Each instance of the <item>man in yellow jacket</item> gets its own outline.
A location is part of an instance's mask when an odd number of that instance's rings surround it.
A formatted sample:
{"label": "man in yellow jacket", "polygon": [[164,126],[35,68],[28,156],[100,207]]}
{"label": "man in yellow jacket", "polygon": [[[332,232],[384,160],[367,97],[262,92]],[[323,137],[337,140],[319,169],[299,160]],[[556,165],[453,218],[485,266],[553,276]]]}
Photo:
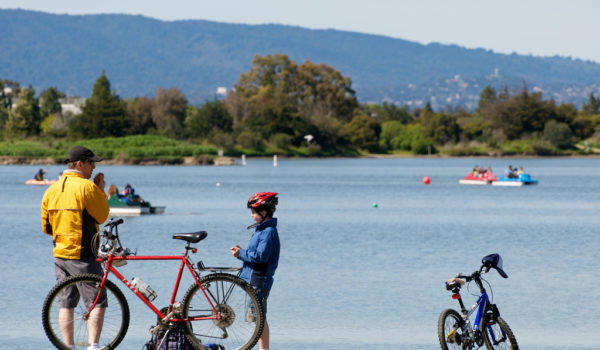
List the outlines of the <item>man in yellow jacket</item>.
{"label": "man in yellow jacket", "polygon": [[[81,146],[75,146],[69,151],[68,170],[64,171],[60,180],[50,186],[44,194],[41,206],[42,232],[53,236],[55,272],[57,281],[76,274],[87,273],[103,275],[103,270],[101,264],[95,261],[95,256],[92,250],[98,244],[92,242],[99,227],[108,217],[109,210],[104,189],[105,185],[103,176],[96,175],[93,182],[89,180],[95,168],[95,163],[104,160],[85,147]],[[94,298],[94,293],[82,286],[72,291],[60,301],[59,321],[61,325],[61,332],[65,343],[74,349],[72,320],[74,310],[81,297],[87,305],[90,298]],[[88,320],[88,341],[91,345],[88,349],[93,350],[97,349],[104,318],[104,313],[107,303],[104,299],[92,312]]]}

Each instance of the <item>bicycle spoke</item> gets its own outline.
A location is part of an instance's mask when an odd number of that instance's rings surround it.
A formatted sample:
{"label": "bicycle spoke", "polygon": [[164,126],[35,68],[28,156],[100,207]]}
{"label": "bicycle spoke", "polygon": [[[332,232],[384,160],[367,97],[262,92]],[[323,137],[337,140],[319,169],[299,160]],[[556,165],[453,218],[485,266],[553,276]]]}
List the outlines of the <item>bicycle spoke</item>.
{"label": "bicycle spoke", "polygon": [[[224,274],[212,274],[204,277],[200,282],[206,294],[218,313],[217,316],[211,308],[210,315],[216,315],[216,319],[192,321],[187,322],[188,339],[197,345],[204,343],[216,343],[223,346],[227,349],[250,349],[257,341],[263,326],[263,319],[262,308],[255,295],[243,281],[236,276]],[[190,318],[194,315],[208,310],[208,301],[202,290],[196,285],[192,285],[184,297],[184,318]],[[257,311],[256,321],[247,322],[247,311],[250,307]]]}

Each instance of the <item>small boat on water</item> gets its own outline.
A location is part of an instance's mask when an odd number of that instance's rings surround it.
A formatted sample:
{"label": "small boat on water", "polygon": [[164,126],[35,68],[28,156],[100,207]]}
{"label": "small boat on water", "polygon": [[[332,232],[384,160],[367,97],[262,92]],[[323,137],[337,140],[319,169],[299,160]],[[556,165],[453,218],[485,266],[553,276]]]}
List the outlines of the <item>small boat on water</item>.
{"label": "small boat on water", "polygon": [[488,185],[492,183],[493,181],[497,180],[497,177],[492,173],[488,173],[486,172],[479,176],[474,176],[473,173],[469,173],[465,178],[459,180],[459,184],[470,185]]}
{"label": "small boat on water", "polygon": [[139,196],[135,194],[135,191],[131,185],[127,184],[122,194],[118,190],[117,186],[113,184],[109,185],[108,193],[109,197],[107,201],[110,209],[109,216],[136,216],[150,214],[160,214],[164,213],[166,206],[152,206],[150,202],[144,200]]}
{"label": "small boat on water", "polygon": [[136,216],[150,214],[160,214],[164,213],[166,206],[131,206],[125,205],[127,206],[109,206],[110,209],[109,216]]}
{"label": "small boat on water", "polygon": [[517,178],[510,178],[503,176],[498,179],[491,184],[494,186],[514,186],[535,185],[539,184],[537,179],[532,179],[529,174],[519,174]]}
{"label": "small boat on water", "polygon": [[57,181],[56,179],[48,180],[47,179],[43,180],[30,179],[25,182],[26,185],[50,185],[56,182]]}

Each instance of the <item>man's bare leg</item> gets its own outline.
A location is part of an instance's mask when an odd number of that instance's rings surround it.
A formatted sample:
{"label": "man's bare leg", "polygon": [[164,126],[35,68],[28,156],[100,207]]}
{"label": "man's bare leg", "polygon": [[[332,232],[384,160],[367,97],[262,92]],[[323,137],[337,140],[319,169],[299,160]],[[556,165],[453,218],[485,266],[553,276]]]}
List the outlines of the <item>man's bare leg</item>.
{"label": "man's bare leg", "polygon": [[88,331],[88,342],[91,344],[97,344],[99,341],[103,325],[104,317],[106,308],[95,307],[90,314],[87,325]]}
{"label": "man's bare leg", "polygon": [[74,345],[73,327],[74,309],[70,308],[59,308],[59,325],[60,329],[63,339],[64,343],[69,346]]}

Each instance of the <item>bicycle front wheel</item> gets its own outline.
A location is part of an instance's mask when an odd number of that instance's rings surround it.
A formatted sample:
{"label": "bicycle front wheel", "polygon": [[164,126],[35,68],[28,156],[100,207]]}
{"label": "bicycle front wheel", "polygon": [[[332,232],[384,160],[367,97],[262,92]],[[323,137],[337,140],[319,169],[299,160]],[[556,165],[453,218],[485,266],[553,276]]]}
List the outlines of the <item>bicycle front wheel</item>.
{"label": "bicycle front wheel", "polygon": [[107,280],[101,294],[102,307],[96,306],[88,316],[88,309],[93,301],[84,301],[82,296],[94,296],[98,294],[102,276],[91,274],[82,274],[69,277],[58,282],[51,290],[44,301],[42,313],[42,323],[47,337],[57,349],[70,350],[70,345],[75,345],[75,349],[86,349],[91,345],[93,334],[100,331],[99,345],[101,349],[113,349],[121,342],[125,335],[129,324],[129,307],[123,294],[112,282]]}
{"label": "bicycle front wheel", "polygon": [[467,335],[463,333],[463,326],[464,322],[461,315],[456,311],[452,309],[445,309],[440,315],[438,321],[438,334],[439,340],[442,350],[457,349],[457,350],[470,348],[464,343]]}
{"label": "bicycle front wheel", "polygon": [[506,322],[502,318],[498,316],[495,320],[491,319],[486,322],[483,326],[483,336],[485,345],[488,350],[499,349],[514,350],[518,350],[518,345],[515,337],[512,331]]}
{"label": "bicycle front wheel", "polygon": [[229,274],[216,273],[204,276],[199,281],[204,291],[196,284],[192,285],[185,294],[183,301],[183,318],[204,317],[216,316],[211,303],[217,311],[218,315],[217,319],[190,321],[186,322],[184,328],[188,339],[196,349],[205,349],[204,345],[211,343],[221,345],[226,349],[251,349],[256,343],[261,335],[265,320],[262,306],[253,288],[240,278]]}

